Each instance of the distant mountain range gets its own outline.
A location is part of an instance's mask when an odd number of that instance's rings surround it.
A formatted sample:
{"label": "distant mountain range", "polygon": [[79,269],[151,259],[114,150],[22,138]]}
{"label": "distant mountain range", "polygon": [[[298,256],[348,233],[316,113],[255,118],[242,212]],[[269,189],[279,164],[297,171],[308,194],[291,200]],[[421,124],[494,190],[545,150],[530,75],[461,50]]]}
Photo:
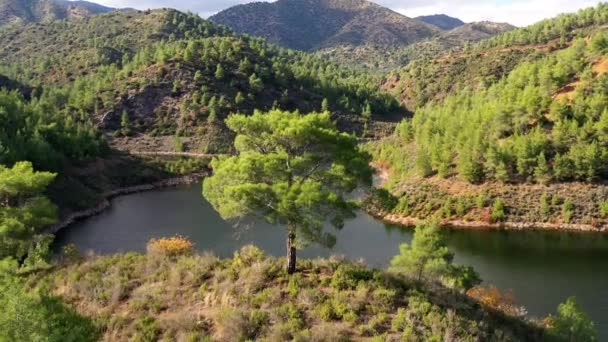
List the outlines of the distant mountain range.
{"label": "distant mountain range", "polygon": [[464,25],[465,24],[462,20],[448,16],[444,14],[435,14],[437,15],[421,16],[414,18],[419,20],[438,27],[443,30],[451,30]]}
{"label": "distant mountain range", "polygon": [[462,20],[442,14],[410,18],[372,2],[364,0],[279,0],[275,2],[255,2],[231,7],[209,18],[214,22],[228,26],[238,33],[262,37],[275,44],[292,49],[314,52],[342,63],[372,69],[388,69],[405,64],[412,60],[428,55],[435,55],[443,51],[464,45],[468,42],[475,42],[514,29],[512,25],[487,22],[471,23],[466,24]]}
{"label": "distant mountain range", "polygon": [[84,1],[50,0],[0,0],[0,26],[13,25],[19,25],[42,22],[49,22],[54,20],[67,19],[75,19],[108,12],[115,9],[103,6],[95,3]]}
{"label": "distant mountain range", "polygon": [[440,28],[402,15],[389,9],[365,0],[279,0],[272,3],[258,2],[235,6],[221,12],[211,17],[210,20],[230,27],[240,34],[244,33],[265,38],[271,42],[286,47],[306,51],[317,50],[334,46],[348,45],[357,46],[372,44],[389,46],[396,45],[408,45],[440,33]]}

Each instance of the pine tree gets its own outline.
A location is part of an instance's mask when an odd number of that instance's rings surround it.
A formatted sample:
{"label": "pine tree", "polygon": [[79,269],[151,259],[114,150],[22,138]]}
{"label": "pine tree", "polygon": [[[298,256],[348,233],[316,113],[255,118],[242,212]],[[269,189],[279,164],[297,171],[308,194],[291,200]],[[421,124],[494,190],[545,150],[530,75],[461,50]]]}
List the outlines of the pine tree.
{"label": "pine tree", "polygon": [[239,105],[243,103],[245,100],[244,96],[243,96],[242,92],[238,92],[235,98],[235,104]]}
{"label": "pine tree", "polygon": [[129,136],[131,133],[129,116],[126,110],[123,110],[121,117],[121,132],[123,136]]}
{"label": "pine tree", "polygon": [[538,158],[537,161],[537,165],[534,170],[534,174],[535,180],[539,183],[548,183],[551,178],[550,170],[544,153],[541,153]]}
{"label": "pine tree", "polygon": [[329,111],[329,102],[327,98],[324,98],[321,105],[321,111],[324,112],[325,112]]}
{"label": "pine tree", "polygon": [[223,80],[225,76],[225,72],[223,67],[222,64],[218,64],[215,73],[215,78],[218,80]]}

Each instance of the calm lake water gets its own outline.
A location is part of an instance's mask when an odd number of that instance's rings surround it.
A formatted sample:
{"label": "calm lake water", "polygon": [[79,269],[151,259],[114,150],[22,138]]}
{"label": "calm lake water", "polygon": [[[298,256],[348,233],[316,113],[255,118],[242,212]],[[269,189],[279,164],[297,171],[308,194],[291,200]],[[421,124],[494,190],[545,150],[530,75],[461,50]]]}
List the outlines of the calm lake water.
{"label": "calm lake water", "polygon": [[[555,311],[558,304],[573,295],[595,322],[600,334],[600,340],[608,340],[608,271],[608,235],[547,232],[466,231],[451,231],[447,233],[450,249],[456,254],[456,262],[473,266],[481,275],[485,282],[504,290],[511,289],[519,303],[526,307],[531,316],[542,317]],[[59,233],[54,246],[56,250],[69,243],[75,243],[81,251],[94,251],[100,254],[134,251],[144,252],[147,241],[152,238],[182,235],[194,241],[198,250],[211,251],[221,257],[229,257],[244,244],[254,244],[273,256],[282,256],[285,252],[285,231],[280,227],[260,223],[249,229],[235,230],[229,223],[224,221],[202,197],[200,185],[136,194],[114,199],[112,208],[100,215],[78,223]],[[337,245],[331,250],[313,246],[298,253],[300,257],[342,255],[352,260],[362,259],[372,266],[386,267],[392,257],[398,253],[400,244],[411,240],[413,230],[385,225],[362,213],[342,230],[337,232]]]}

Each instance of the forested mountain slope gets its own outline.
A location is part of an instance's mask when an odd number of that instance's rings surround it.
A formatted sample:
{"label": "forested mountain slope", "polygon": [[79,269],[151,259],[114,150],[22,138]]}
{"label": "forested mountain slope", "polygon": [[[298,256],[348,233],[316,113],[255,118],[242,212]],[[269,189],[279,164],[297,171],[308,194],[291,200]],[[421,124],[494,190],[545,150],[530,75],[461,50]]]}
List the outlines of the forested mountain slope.
{"label": "forested mountain slope", "polygon": [[142,48],[162,40],[176,40],[194,38],[233,36],[231,31],[194,16],[190,16],[174,10],[166,10],[144,11],[118,11],[91,17],[80,21],[57,21],[46,24],[32,25],[24,27],[16,27],[0,32],[0,69],[6,70],[6,74],[25,82],[36,84],[60,84],[69,82],[80,76],[95,72],[100,65],[119,65],[128,61]]}
{"label": "forested mountain slope", "polygon": [[[308,51],[316,51],[320,56],[329,57],[341,64],[376,70],[385,70],[404,65],[415,59],[429,55],[434,56],[446,50],[511,29],[496,23],[494,30],[488,28],[492,23],[480,24],[467,24],[465,29],[451,33],[447,30],[460,26],[461,21],[446,16],[412,19],[371,2],[362,0],[280,0],[272,3],[260,2],[235,6],[212,16],[211,20],[231,27],[237,32],[263,37],[281,46]],[[423,19],[431,22],[426,24]]]}
{"label": "forested mountain slope", "polygon": [[458,51],[471,44],[515,29],[512,25],[504,23],[497,23],[484,21],[464,24],[451,30],[443,31],[434,36],[409,45],[400,45],[386,46],[374,44],[369,44],[361,46],[352,46],[344,45],[325,48],[318,51],[319,55],[331,58],[342,64],[349,65],[355,65],[361,68],[374,70],[389,71],[405,66],[414,61],[422,60],[424,64],[430,59],[436,58],[452,50]]}
{"label": "forested mountain slope", "polygon": [[[11,29],[0,34],[2,63],[0,67],[6,75],[25,84],[42,86],[36,95],[53,104],[65,114],[90,120],[110,137],[116,138],[144,133],[159,136],[185,135],[189,143],[179,147],[204,151],[230,148],[230,136],[223,131],[222,119],[230,113],[277,107],[305,112],[330,108],[336,116],[353,117],[359,128],[348,127],[349,131],[362,129],[364,124],[374,113],[378,118],[399,110],[397,103],[389,94],[381,90],[372,76],[351,71],[305,53],[289,51],[270,45],[260,39],[237,36],[229,30],[193,15],[184,14],[173,10],[114,12],[75,22],[60,22]],[[175,149],[172,137],[168,142],[164,139],[159,149]],[[222,142],[208,142],[209,135]],[[124,33],[117,37],[116,32]]]}
{"label": "forested mountain slope", "polygon": [[525,61],[533,61],[569,46],[576,37],[588,37],[595,32],[605,30],[605,26],[608,22],[608,4],[601,3],[597,7],[584,9],[576,13],[560,15],[556,18],[545,20],[531,26],[510,31],[482,41],[475,45],[467,46],[461,50],[454,50],[436,57],[415,60],[410,64],[398,71],[392,72],[385,82],[385,88],[390,89],[406,106],[412,110],[433,100],[441,99],[447,95],[461,90],[466,87],[473,88],[483,87],[493,84],[513,70],[516,66]]}
{"label": "forested mountain slope", "polygon": [[0,27],[8,25],[23,25],[31,23],[44,23],[64,19],[79,19],[101,13],[106,13],[115,9],[84,1],[50,0],[0,0]]}

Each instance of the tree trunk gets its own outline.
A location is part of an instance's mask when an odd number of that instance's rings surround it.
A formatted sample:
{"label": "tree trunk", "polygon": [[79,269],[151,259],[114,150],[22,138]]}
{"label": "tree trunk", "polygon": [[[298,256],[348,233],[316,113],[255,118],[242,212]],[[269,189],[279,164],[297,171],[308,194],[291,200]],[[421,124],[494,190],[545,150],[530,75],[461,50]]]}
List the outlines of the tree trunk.
{"label": "tree trunk", "polygon": [[287,245],[287,274],[294,274],[296,271],[296,249],[295,245],[296,231],[294,227],[290,224],[288,228]]}

